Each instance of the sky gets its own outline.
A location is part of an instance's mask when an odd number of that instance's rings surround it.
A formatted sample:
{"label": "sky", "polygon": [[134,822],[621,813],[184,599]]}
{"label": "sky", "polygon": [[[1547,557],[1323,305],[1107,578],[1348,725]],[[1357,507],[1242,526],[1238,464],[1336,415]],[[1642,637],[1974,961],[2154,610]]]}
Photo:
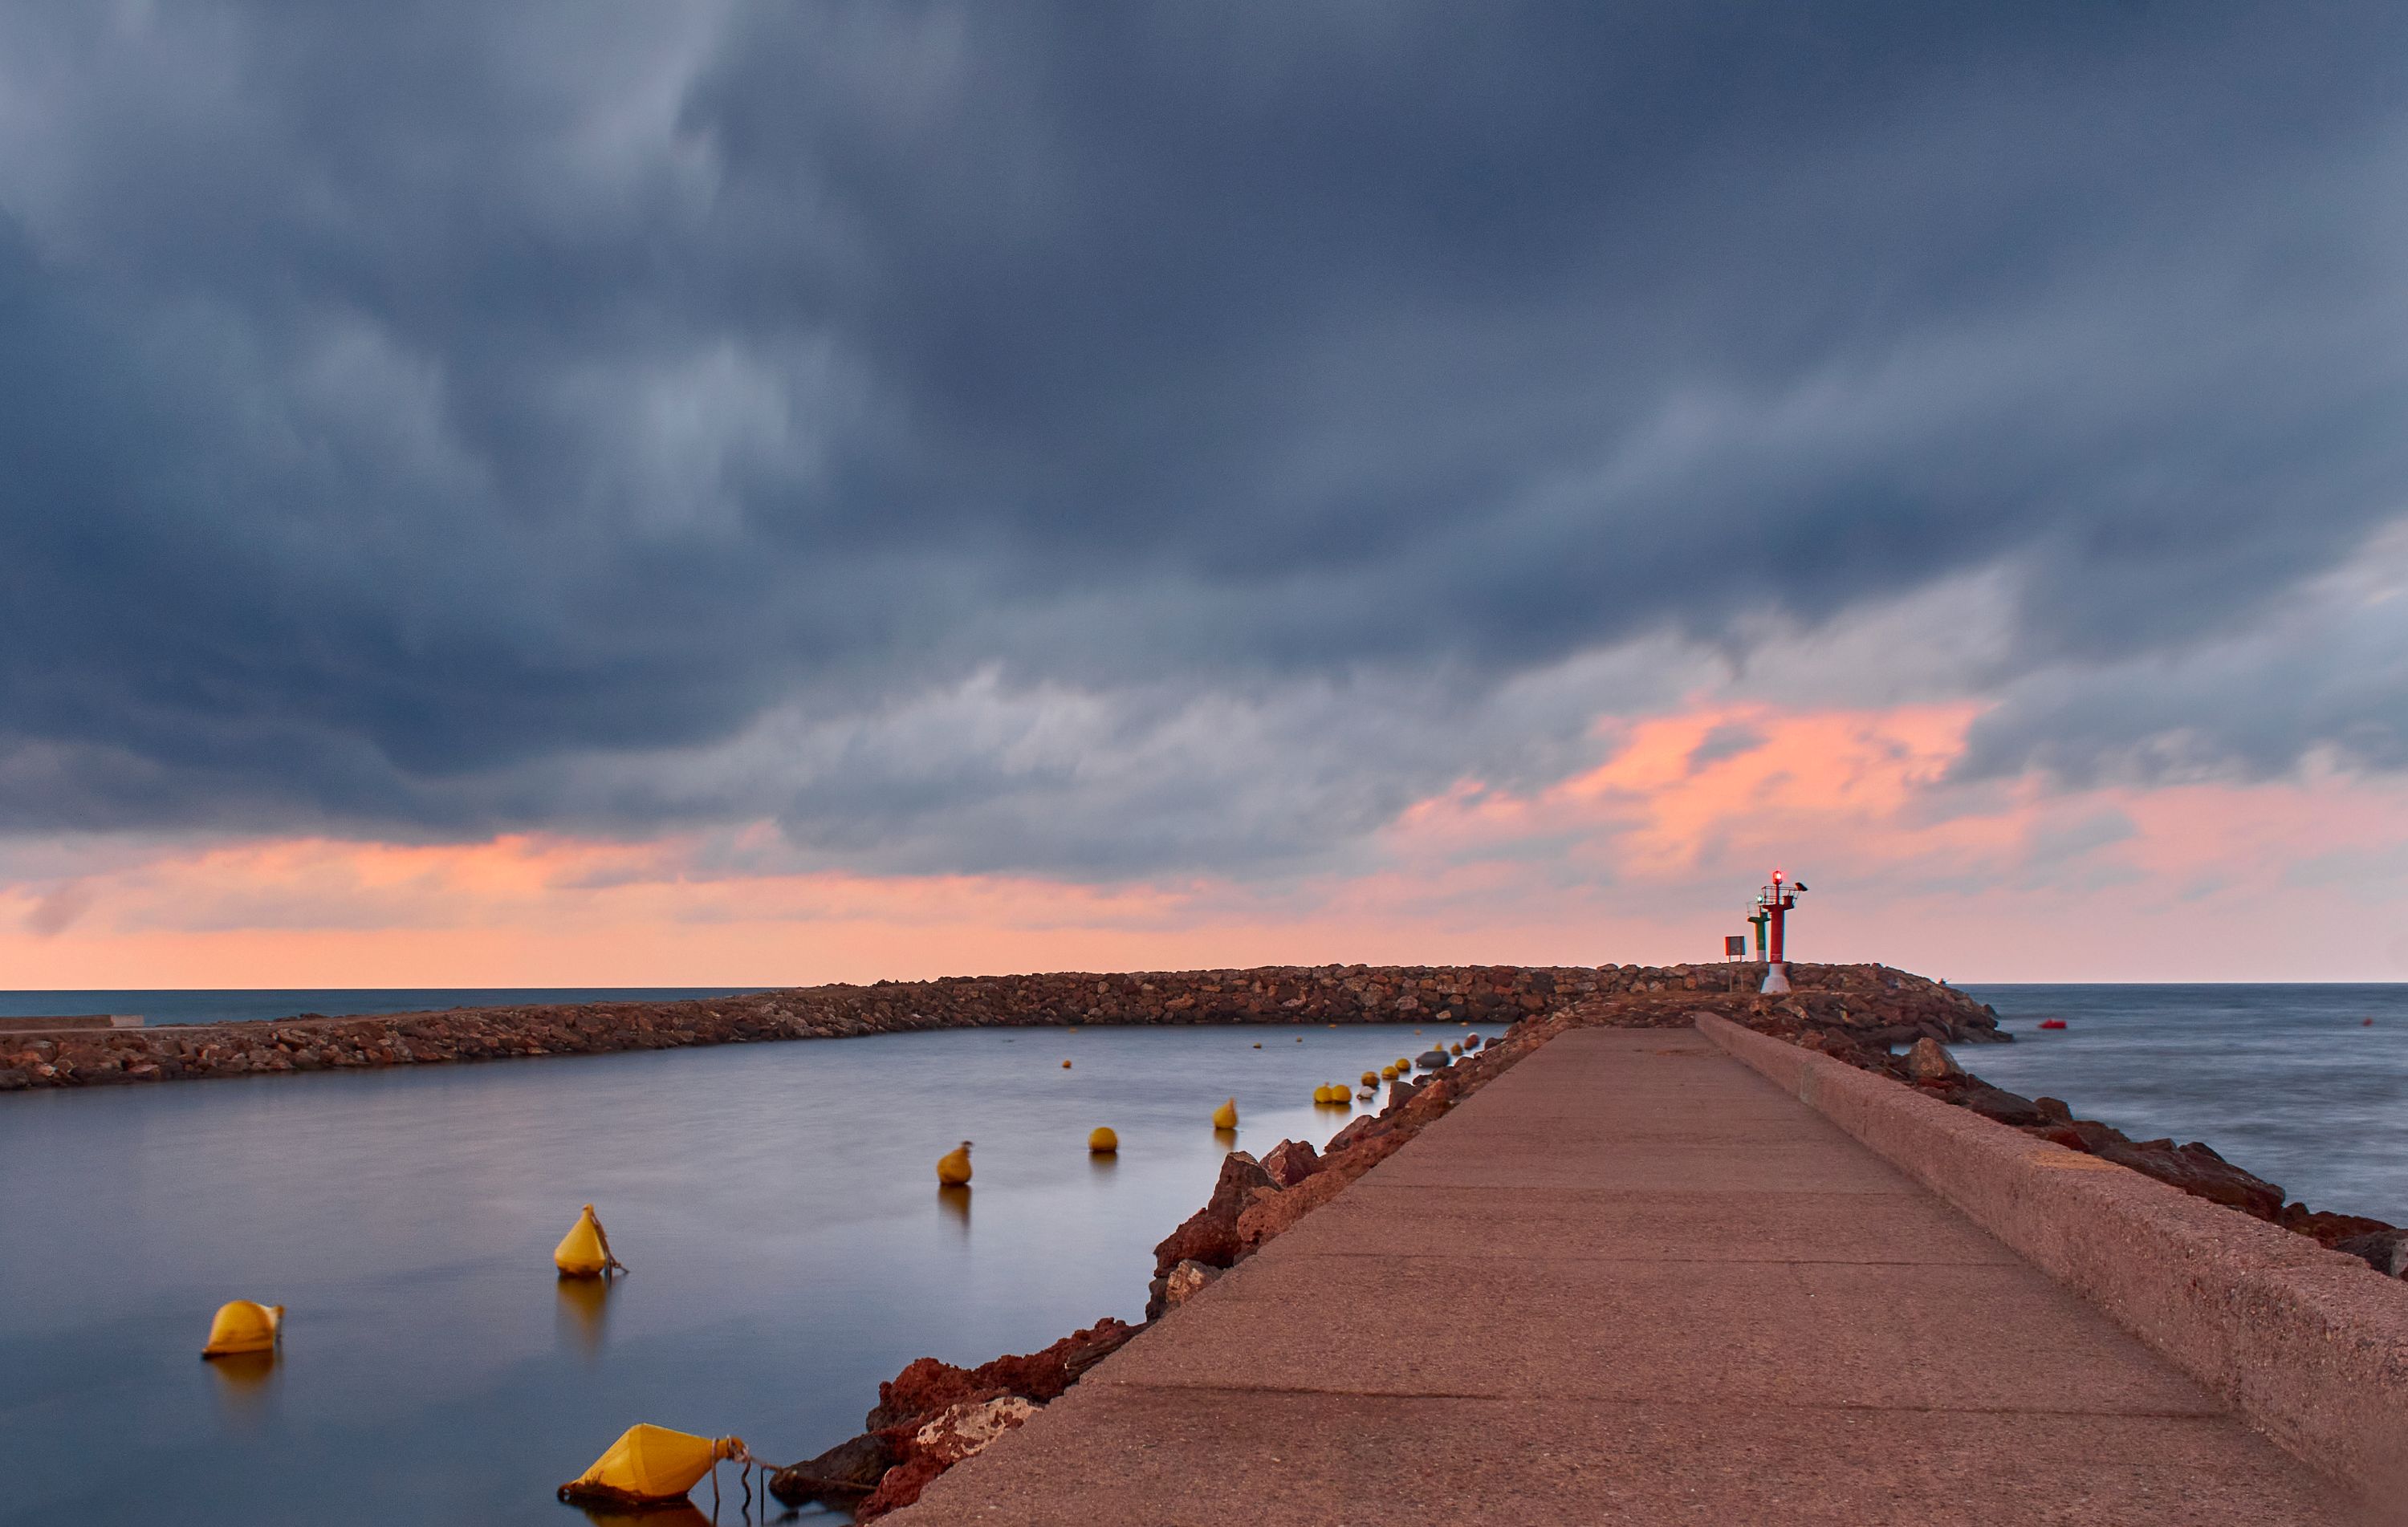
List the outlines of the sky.
{"label": "sky", "polygon": [[0,987],[751,984],[1024,970],[1346,962],[1656,962],[1713,958],[1774,866],[1809,882],[1792,951],[1978,979],[2408,979],[2408,7],[2115,5],[1040,5],[422,0],[379,7],[35,0],[0,8]]}

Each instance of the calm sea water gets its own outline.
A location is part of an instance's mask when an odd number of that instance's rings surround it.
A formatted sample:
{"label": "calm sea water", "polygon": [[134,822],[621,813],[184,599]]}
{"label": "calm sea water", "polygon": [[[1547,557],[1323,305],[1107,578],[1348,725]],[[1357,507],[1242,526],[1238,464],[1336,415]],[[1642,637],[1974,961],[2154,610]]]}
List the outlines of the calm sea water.
{"label": "calm sea water", "polygon": [[[1210,1107],[1235,1093],[1249,1149],[1292,1135],[1323,1141],[1346,1117],[1310,1106],[1310,1090],[1427,1044],[1415,1029],[1344,1027],[953,1032],[0,1098],[0,1522],[58,1524],[584,1524],[550,1494],[633,1420],[745,1436],[762,1456],[791,1461],[853,1434],[882,1379],[923,1353],[965,1363],[1036,1348],[1104,1315],[1139,1315],[1154,1243],[1204,1199],[1225,1149],[1208,1128]],[[1979,987],[2019,1042],[1958,1051],[1981,1075],[2021,1092],[2053,1094],[2140,1137],[2200,1138],[2314,1204],[2408,1220],[2408,987]],[[154,1019],[356,1012],[660,992],[81,992],[83,1010],[143,1011]],[[213,1308],[231,1296],[287,1305],[287,1350],[264,1375],[202,1363],[196,1355]],[[606,1292],[554,1280],[548,1253],[584,1201],[595,1202],[632,1275]],[[976,1140],[977,1184],[965,1203],[938,1195],[932,1161],[962,1136]],[[1091,1161],[1082,1141],[1096,1122],[1121,1132],[1118,1160]],[[58,1010],[59,993],[15,993],[0,1011]],[[721,1520],[738,1520],[732,1476]]]}
{"label": "calm sea water", "polygon": [[[2408,985],[1990,985],[1964,989],[1996,1008],[2014,1045],[1957,1047],[1959,1063],[1993,1083],[2022,1094],[2059,1096],[2081,1117],[2101,1120],[2135,1137],[2204,1141],[2234,1163],[2275,1182],[2313,1207],[2364,1214],[2408,1224]],[[2062,1032],[2037,1028],[2048,1017],[2066,1020]]]}
{"label": "calm sea water", "polygon": [[664,1001],[724,996],[766,989],[758,987],[610,988],[80,990],[0,992],[0,1017],[100,1014],[140,1015],[151,1025],[284,1019],[305,1013],[339,1017],[463,1007],[628,1001]]}
{"label": "calm sea water", "polygon": [[[1311,1105],[1312,1088],[1428,1046],[1411,1026],[969,1031],[7,1096],[0,1108],[0,1521],[59,1527],[315,1523],[584,1527],[552,1493],[633,1421],[745,1437],[759,1456],[792,1462],[856,1433],[882,1380],[924,1353],[967,1363],[1040,1347],[1103,1316],[1140,1317],[1154,1244],[1207,1197],[1224,1150],[1209,1113],[1234,1093],[1243,1147],[1261,1151],[1286,1135],[1324,1142],[1348,1115]],[[214,1307],[235,1296],[288,1306],[284,1353],[266,1374],[244,1374],[197,1357]],[[590,1200],[633,1273],[607,1291],[555,1281],[550,1249]],[[964,1136],[976,1141],[971,1192],[940,1197],[934,1160]],[[1090,1159],[1083,1142],[1096,1123],[1119,1131],[1119,1157]],[[739,1520],[730,1474],[722,1520]]]}

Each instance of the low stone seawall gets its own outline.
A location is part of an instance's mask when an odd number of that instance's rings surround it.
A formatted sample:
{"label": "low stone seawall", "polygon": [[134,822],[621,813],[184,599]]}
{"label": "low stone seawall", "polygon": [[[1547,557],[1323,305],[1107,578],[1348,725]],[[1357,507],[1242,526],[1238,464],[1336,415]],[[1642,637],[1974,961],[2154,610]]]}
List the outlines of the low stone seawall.
{"label": "low stone seawall", "polygon": [[0,1092],[811,1038],[975,1026],[1278,1022],[1469,1021],[1487,1026],[1610,1002],[1630,1013],[1617,1021],[1685,1022],[1682,1002],[1704,992],[1740,999],[1773,1022],[1830,1030],[1867,1044],[1891,1044],[1928,1036],[1955,1042],[1998,1037],[1989,1010],[1951,988],[1881,965],[1791,965],[1795,995],[1779,1000],[1753,996],[1762,966],[1709,964],[1657,967],[1610,964],[1594,967],[1338,965],[1130,974],[1063,973],[786,989],[723,999],[480,1008],[337,1020],[307,1014],[271,1021],[0,1036]]}
{"label": "low stone seawall", "polygon": [[2012,1248],[2077,1292],[2218,1394],[2300,1458],[2380,1499],[2408,1481],[2408,1289],[2370,1274],[2364,1262],[2104,1158],[2038,1137],[1799,1045],[1702,1013],[1695,1021],[1708,1037],[1953,1204]]}

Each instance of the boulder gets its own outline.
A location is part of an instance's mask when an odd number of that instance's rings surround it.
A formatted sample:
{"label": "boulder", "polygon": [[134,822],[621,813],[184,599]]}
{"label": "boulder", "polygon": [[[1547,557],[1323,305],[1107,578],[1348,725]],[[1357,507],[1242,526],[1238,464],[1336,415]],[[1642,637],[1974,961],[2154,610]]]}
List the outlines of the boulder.
{"label": "boulder", "polygon": [[875,1432],[857,1436],[811,1459],[774,1472],[768,1481],[769,1491],[787,1506],[799,1506],[820,1500],[845,1506],[874,1489],[887,1470],[898,1461],[896,1454]]}
{"label": "boulder", "polygon": [[2176,1147],[2170,1138],[2150,1141],[2112,1143],[2095,1152],[2102,1158],[2130,1167],[2190,1193],[2238,1209],[2262,1220],[2279,1222],[2286,1196],[2279,1187],[2230,1164],[2203,1143],[2194,1142]]}
{"label": "boulder", "polygon": [[2392,1232],[2397,1228],[2381,1220],[2310,1209],[2304,1204],[2292,1203],[2285,1205],[2278,1222],[2286,1229],[2309,1236],[2327,1248],[2338,1249],[2342,1241],[2360,1236]]}
{"label": "boulder", "polygon": [[1916,1039],[1902,1060],[1909,1079],[1920,1083],[1964,1075],[1962,1069],[1936,1039],[1927,1036]]}
{"label": "boulder", "polygon": [[2388,1229],[2343,1238],[2331,1249],[2359,1258],[2376,1271],[2391,1277],[2408,1277],[2408,1230]]}
{"label": "boulder", "polygon": [[874,1432],[922,1421],[938,1411],[968,1399],[1005,1391],[1045,1404],[1058,1397],[1086,1371],[1134,1335],[1139,1328],[1109,1317],[1031,1354],[1003,1356],[974,1369],[965,1369],[926,1357],[914,1361],[893,1380],[881,1383],[879,1404],[865,1420],[867,1430]]}
{"label": "boulder", "polygon": [[1164,1303],[1166,1310],[1179,1307],[1223,1274],[1221,1269],[1190,1260],[1180,1262],[1164,1276]]}
{"label": "boulder", "polygon": [[914,1457],[933,1457],[947,1468],[982,1450],[997,1437],[1024,1423],[1039,1406],[1020,1395],[1005,1395],[980,1401],[965,1401],[950,1406],[922,1425],[912,1438],[911,1450]]}
{"label": "boulder", "polygon": [[1320,1169],[1318,1154],[1308,1141],[1284,1140],[1261,1160],[1264,1170],[1276,1185],[1283,1189],[1292,1188]]}
{"label": "boulder", "polygon": [[1951,1100],[1997,1122],[2018,1128],[2043,1127],[2057,1121],[2037,1101],[1976,1081]]}
{"label": "boulder", "polygon": [[1180,1262],[1192,1261],[1221,1269],[1232,1265],[1244,1251],[1237,1233],[1239,1217],[1254,1201],[1258,1190],[1277,1193],[1279,1186],[1254,1157],[1244,1151],[1233,1151],[1224,1158],[1220,1177],[1208,1203],[1155,1248],[1156,1269],[1147,1310],[1148,1319],[1155,1318],[1167,1308],[1167,1275]]}

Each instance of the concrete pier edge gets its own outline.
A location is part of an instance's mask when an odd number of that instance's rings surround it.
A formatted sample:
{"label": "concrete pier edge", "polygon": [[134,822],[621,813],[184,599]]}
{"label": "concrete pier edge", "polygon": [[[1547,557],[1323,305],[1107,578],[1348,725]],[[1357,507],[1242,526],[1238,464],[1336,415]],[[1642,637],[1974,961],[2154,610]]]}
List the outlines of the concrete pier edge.
{"label": "concrete pier edge", "polygon": [[2372,1276],[2361,1263],[2294,1234],[2093,1157],[2036,1138],[1828,1057],[1700,1012],[1696,1027],[1718,1048],[1774,1082],[1942,1198],[2190,1375],[2296,1457],[2363,1493],[2380,1498],[2401,1490],[2408,1473],[2408,1285]]}

